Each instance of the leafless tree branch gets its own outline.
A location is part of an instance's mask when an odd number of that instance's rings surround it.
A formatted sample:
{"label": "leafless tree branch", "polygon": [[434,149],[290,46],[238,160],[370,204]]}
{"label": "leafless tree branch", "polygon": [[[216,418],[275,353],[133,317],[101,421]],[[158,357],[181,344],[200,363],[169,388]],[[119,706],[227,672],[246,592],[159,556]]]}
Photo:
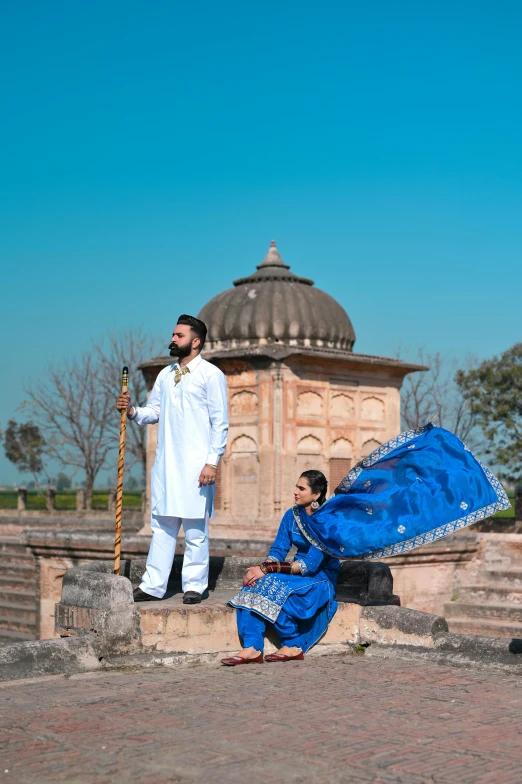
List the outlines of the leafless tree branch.
{"label": "leafless tree branch", "polygon": [[[475,420],[469,403],[463,396],[455,381],[456,372],[464,366],[469,369],[477,364],[473,357],[467,357],[463,364],[454,359],[436,352],[431,354],[420,347],[416,353],[416,362],[429,367],[428,371],[409,374],[405,379],[401,393],[401,407],[402,425],[404,429],[413,429],[423,425],[435,416],[434,423],[451,431],[464,441],[469,439],[475,426]],[[411,355],[412,352],[399,349],[397,355]]]}
{"label": "leafless tree branch", "polygon": [[[136,368],[144,360],[161,353],[162,349],[161,342],[144,331],[141,326],[118,334],[111,334],[104,341],[94,344],[93,348],[101,371],[101,384],[104,391],[113,401],[121,389],[121,369],[126,365],[129,369],[129,390],[133,405],[143,406],[147,399],[147,389],[142,372]],[[146,428],[127,427],[126,456],[126,464],[129,468],[137,463],[141,466],[143,477],[145,481],[146,461]],[[117,414],[111,417],[107,423],[107,428],[116,439],[119,432],[119,418]]]}
{"label": "leafless tree branch", "polygon": [[[139,362],[153,355],[159,344],[140,329],[129,330],[119,336],[113,334],[104,342],[93,345],[93,349],[78,359],[60,367],[50,368],[45,378],[26,387],[27,398],[22,407],[30,411],[31,421],[38,425],[45,436],[46,453],[65,467],[84,471],[88,497],[101,470],[108,467],[109,454],[117,450],[120,418],[115,408],[116,395],[121,391],[121,368],[126,364],[130,371],[130,390],[133,403],[138,405],[146,403],[147,391],[142,372],[136,369]],[[131,468],[132,462],[139,462],[145,471],[146,443],[146,432],[144,428],[129,427],[127,431],[127,466]]]}

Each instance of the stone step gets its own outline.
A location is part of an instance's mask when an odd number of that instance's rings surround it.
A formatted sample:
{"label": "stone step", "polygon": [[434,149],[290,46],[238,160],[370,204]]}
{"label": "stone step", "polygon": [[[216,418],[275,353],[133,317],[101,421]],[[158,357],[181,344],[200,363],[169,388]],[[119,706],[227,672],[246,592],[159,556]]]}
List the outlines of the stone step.
{"label": "stone step", "polygon": [[[229,651],[234,653],[240,648],[237,633],[235,610],[227,602],[237,593],[237,588],[221,588],[209,593],[209,598],[199,604],[187,606],[182,604],[183,594],[181,590],[167,599],[156,602],[143,602],[136,605],[140,612],[141,642],[145,650],[164,653],[173,652],[193,653],[215,651]],[[336,644],[356,641],[358,622],[361,611],[360,604],[339,602],[338,609],[321,643]],[[278,643],[277,636],[269,631],[267,635],[267,645],[266,652],[272,652]]]}
{"label": "stone step", "polygon": [[460,586],[458,594],[458,600],[460,601],[495,603],[501,603],[522,604],[522,586],[514,586],[509,583],[485,583],[465,586]]}
{"label": "stone step", "polygon": [[[382,563],[375,563],[348,560],[342,563],[336,589],[339,600],[357,602],[363,604],[400,604],[399,597],[393,595],[393,580],[389,567]],[[219,589],[238,589],[241,585],[247,567],[258,564],[260,559],[250,556],[240,556],[228,557],[210,556],[209,589],[212,593]],[[139,585],[145,570],[146,558],[136,558],[132,560],[122,559],[121,566],[121,574],[129,578],[134,587]],[[168,584],[167,597],[179,592],[181,583],[181,570],[183,558],[176,555]],[[88,572],[105,573],[112,573],[112,561],[99,561],[85,564],[78,568]]]}
{"label": "stone step", "polygon": [[[0,630],[5,630],[22,632],[28,634],[35,634],[36,626],[36,620],[26,619],[22,620],[17,616],[16,618],[8,613],[7,614],[3,608],[0,611]],[[37,614],[33,613],[34,617]]]}
{"label": "stone step", "polygon": [[22,548],[25,551],[25,546],[20,538],[15,536],[2,536],[0,539],[0,553],[14,549],[14,550]]}
{"label": "stone step", "polygon": [[30,564],[22,563],[0,563],[0,575],[5,578],[9,578],[11,577],[23,579],[35,579],[36,575],[36,566],[34,563]]}
{"label": "stone step", "polygon": [[31,641],[35,639],[35,634],[29,631],[15,631],[4,629],[0,629],[0,645],[15,643],[20,642]]}
{"label": "stone step", "polygon": [[444,604],[444,615],[448,620],[451,618],[465,618],[487,620],[489,619],[503,621],[508,621],[513,623],[522,622],[522,605],[512,604],[497,602],[483,602],[477,603],[460,601],[451,602]]}
{"label": "stone step", "polygon": [[493,569],[485,570],[483,572],[484,579],[490,582],[508,583],[516,587],[522,587],[522,568],[514,568]]}
{"label": "stone step", "polygon": [[522,624],[513,624],[506,621],[489,619],[485,620],[457,616],[447,619],[449,631],[461,634],[469,634],[492,637],[508,637],[514,639],[522,639]]}
{"label": "stone step", "polygon": [[30,592],[34,599],[36,595],[36,580],[34,576],[29,578],[14,576],[4,575],[0,568],[0,596],[4,595],[7,592],[19,590],[23,592]]}
{"label": "stone step", "polygon": [[20,587],[12,589],[6,589],[0,586],[0,608],[4,606],[19,606],[36,609],[36,597],[34,591],[22,590]]}
{"label": "stone step", "polygon": [[0,560],[2,565],[9,564],[21,564],[34,565],[34,558],[30,552],[23,548],[23,549],[14,551],[8,550],[1,553]]}
{"label": "stone step", "polygon": [[35,621],[36,617],[36,606],[34,602],[32,606],[17,602],[18,601],[8,601],[2,600],[0,603],[0,615],[4,618],[11,618],[22,623]]}

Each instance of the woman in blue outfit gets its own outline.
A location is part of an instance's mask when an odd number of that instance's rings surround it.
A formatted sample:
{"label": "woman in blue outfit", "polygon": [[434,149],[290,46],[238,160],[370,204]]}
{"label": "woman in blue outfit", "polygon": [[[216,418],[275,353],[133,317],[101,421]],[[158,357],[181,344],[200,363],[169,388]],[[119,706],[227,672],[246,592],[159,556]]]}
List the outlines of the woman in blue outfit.
{"label": "woman in blue outfit", "polygon": [[[305,538],[297,526],[294,512],[292,508],[284,514],[275,540],[264,563],[247,569],[242,588],[230,603],[235,607],[238,632],[244,648],[236,656],[223,659],[222,663],[230,666],[263,661],[264,634],[268,623],[272,623],[282,644],[278,653],[265,657],[269,661],[285,661],[291,659],[302,659],[305,652],[323,635],[336,611],[335,587],[340,568],[339,559],[324,553]],[[304,471],[297,482],[294,493],[295,503],[308,517],[326,501],[327,480],[319,470]],[[292,563],[285,561],[291,546],[298,548]]]}
{"label": "woman in blue outfit", "polygon": [[[325,504],[326,480],[320,472],[305,472],[296,486],[296,506],[284,515],[277,538],[266,562],[247,571],[243,588],[232,601],[238,612],[238,628],[244,647],[237,656],[223,661],[229,665],[262,661],[262,635],[267,621],[273,623],[283,642],[280,652],[267,658],[273,662],[298,658],[322,636],[335,611],[334,588],[339,568],[334,559],[345,558],[379,559],[404,553],[422,545],[442,538],[511,506],[499,481],[455,435],[430,423],[423,427],[402,433],[381,446],[351,470]],[[299,551],[292,564],[280,561],[294,542]],[[322,477],[321,492],[316,481],[316,476]]]}

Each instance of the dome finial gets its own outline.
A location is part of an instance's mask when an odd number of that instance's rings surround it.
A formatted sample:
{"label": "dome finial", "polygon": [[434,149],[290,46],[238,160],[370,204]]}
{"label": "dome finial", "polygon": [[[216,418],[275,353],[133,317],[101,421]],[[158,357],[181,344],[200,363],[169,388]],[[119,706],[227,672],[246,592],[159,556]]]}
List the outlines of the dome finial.
{"label": "dome finial", "polygon": [[289,269],[289,266],[284,263],[282,259],[276,246],[275,240],[272,240],[269,248],[264,260],[263,260],[262,264],[258,265],[257,269],[268,267],[281,267]]}

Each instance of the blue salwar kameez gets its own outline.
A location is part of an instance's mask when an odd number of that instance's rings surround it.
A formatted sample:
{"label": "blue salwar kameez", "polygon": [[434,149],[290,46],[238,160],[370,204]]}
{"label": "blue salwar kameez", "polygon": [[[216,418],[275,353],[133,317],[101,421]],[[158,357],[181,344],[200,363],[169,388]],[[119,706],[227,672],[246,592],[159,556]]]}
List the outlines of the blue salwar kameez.
{"label": "blue salwar kameez", "polygon": [[269,574],[256,582],[254,586],[242,588],[230,603],[237,608],[238,630],[244,646],[263,650],[263,635],[267,621],[274,625],[283,644],[300,647],[305,651],[323,635],[337,608],[334,596],[340,558],[381,558],[401,554],[446,536],[509,507],[510,503],[499,481],[455,435],[441,428],[429,424],[418,429],[404,432],[381,446],[353,468],[343,480],[332,497],[310,516],[298,505],[285,513],[268,558],[284,561],[292,545],[296,546],[300,575]]}
{"label": "blue salwar kameez", "polygon": [[284,515],[275,540],[269,552],[267,560],[284,561],[293,545],[298,549],[294,559],[299,564],[300,574],[267,574],[252,586],[244,586],[229,603],[235,607],[239,635],[244,648],[251,646],[262,652],[264,645],[264,634],[268,623],[273,624],[282,644],[301,648],[306,652],[325,632],[336,611],[335,587],[340,568],[339,560],[326,554],[306,540],[297,526],[293,510],[289,509]]}

